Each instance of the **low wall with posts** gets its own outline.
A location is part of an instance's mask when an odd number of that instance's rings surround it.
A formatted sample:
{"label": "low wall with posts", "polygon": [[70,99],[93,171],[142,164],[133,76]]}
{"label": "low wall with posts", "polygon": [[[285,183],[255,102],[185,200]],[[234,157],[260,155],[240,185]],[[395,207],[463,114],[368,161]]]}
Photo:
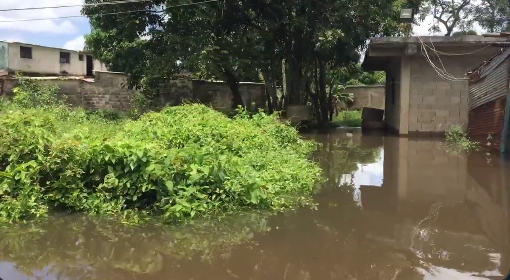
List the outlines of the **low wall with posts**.
{"label": "low wall with posts", "polygon": [[[345,88],[344,92],[354,94],[354,101],[353,105],[348,108],[352,109],[360,109],[364,107],[368,107],[380,109],[384,109],[385,101],[385,85],[350,85]],[[342,103],[339,107],[345,110],[347,107]]]}
{"label": "low wall with posts", "polygon": [[[123,111],[131,109],[132,92],[126,88],[126,77],[125,73],[96,71],[94,79],[89,79],[78,77],[44,77],[32,78],[38,80],[42,83],[59,86],[61,94],[66,96],[67,102],[72,106],[78,106],[90,109],[106,109]],[[164,104],[171,106],[182,104],[186,100],[196,101],[205,104],[210,105],[214,108],[221,111],[230,111],[232,107],[232,95],[229,86],[223,82],[216,82],[187,79],[182,79],[169,81],[166,85],[162,87],[161,100]],[[239,89],[245,105],[253,109],[266,107],[265,88],[263,83],[240,83]],[[17,79],[4,77],[0,85],[0,93],[7,95],[12,95],[13,88],[17,85]]]}

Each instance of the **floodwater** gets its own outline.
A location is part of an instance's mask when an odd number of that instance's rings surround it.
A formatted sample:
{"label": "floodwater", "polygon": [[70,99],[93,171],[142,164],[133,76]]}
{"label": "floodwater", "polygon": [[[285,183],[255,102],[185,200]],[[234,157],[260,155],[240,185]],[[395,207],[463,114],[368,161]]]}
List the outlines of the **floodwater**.
{"label": "floodwater", "polygon": [[247,213],[224,220],[193,224],[183,228],[135,228],[115,223],[95,220],[81,216],[61,216],[42,224],[11,227],[0,231],[0,278],[5,280],[44,279],[112,279],[173,280],[224,279],[268,280],[397,279],[413,280],[418,279],[503,279],[510,269],[510,210],[509,195],[510,167],[496,155],[481,151],[468,156],[449,151],[440,141],[349,134],[339,129],[336,133],[320,135],[306,135],[322,142],[325,146],[316,156],[325,169],[328,181],[316,197],[317,209],[303,209],[270,217],[263,213]]}

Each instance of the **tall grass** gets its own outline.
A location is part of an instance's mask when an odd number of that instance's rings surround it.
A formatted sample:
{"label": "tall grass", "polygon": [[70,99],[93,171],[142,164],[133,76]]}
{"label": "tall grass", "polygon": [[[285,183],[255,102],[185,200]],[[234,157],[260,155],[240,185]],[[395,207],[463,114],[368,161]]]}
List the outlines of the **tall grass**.
{"label": "tall grass", "polygon": [[464,151],[468,152],[477,150],[479,148],[479,144],[480,143],[470,140],[467,133],[461,125],[452,125],[445,133],[446,140],[450,148],[455,151]]}
{"label": "tall grass", "polygon": [[361,127],[362,120],[361,115],[361,110],[343,110],[345,111],[340,111],[338,115],[334,117],[333,122],[339,125],[350,127]]}

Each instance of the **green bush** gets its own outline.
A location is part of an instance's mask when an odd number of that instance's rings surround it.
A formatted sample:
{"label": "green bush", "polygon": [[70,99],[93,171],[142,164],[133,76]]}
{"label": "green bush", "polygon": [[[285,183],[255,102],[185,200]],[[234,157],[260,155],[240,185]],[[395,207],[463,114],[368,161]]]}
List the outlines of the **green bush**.
{"label": "green bush", "polygon": [[335,116],[333,121],[339,123],[344,126],[351,127],[361,127],[362,120],[361,116],[362,114],[361,110],[345,110],[343,111],[339,111],[338,116]]}
{"label": "green bush", "polygon": [[22,108],[38,108],[51,107],[63,105],[65,100],[58,96],[59,88],[55,86],[46,85],[33,79],[25,78],[18,74],[18,85],[13,91],[15,95],[13,99],[13,103]]}
{"label": "green bush", "polygon": [[480,144],[469,139],[467,132],[465,132],[461,125],[452,125],[445,133],[446,140],[450,146],[453,150],[464,151],[472,151],[477,149]]}
{"label": "green bush", "polygon": [[133,121],[99,113],[90,113],[80,109],[73,110],[62,107],[42,107],[23,109],[16,105],[5,109],[0,122],[0,165],[5,172],[0,178],[0,220],[14,221],[43,216],[53,209],[87,213],[137,216],[140,212],[159,216],[165,221],[179,220],[245,208],[271,209],[278,210],[310,203],[310,196],[321,177],[321,169],[308,158],[317,147],[316,143],[302,140],[295,129],[280,123],[275,117],[261,113],[249,116],[242,111],[232,119],[203,105],[192,104],[167,108],[160,112],[148,113]]}

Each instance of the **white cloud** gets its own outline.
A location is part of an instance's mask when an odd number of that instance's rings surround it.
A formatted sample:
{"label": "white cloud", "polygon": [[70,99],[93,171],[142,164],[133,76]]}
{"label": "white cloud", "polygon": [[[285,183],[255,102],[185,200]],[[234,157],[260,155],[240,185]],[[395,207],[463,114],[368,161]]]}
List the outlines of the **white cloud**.
{"label": "white cloud", "polygon": [[[430,32],[429,31],[433,23],[433,17],[432,15],[425,17],[425,20],[418,25],[413,26],[413,35],[416,36],[421,36],[432,35],[441,36],[445,34],[446,30],[444,26],[440,24],[439,25],[441,32],[436,32],[435,34]],[[486,33],[479,25],[475,23],[472,29],[478,33],[480,35],[484,33]],[[455,30],[453,31],[457,31],[459,30]]]}
{"label": "white cloud", "polygon": [[84,36],[80,36],[64,44],[63,49],[74,50],[78,51],[82,51],[84,48],[85,44],[85,40]]}
{"label": "white cloud", "polygon": [[[70,7],[66,8],[47,9],[31,10],[9,11],[0,11],[0,34],[4,30],[10,31],[39,32],[49,33],[72,34],[77,32],[77,28],[73,23],[73,19],[53,19],[37,21],[18,21],[24,19],[30,19],[51,18],[80,15],[80,11],[81,7]],[[16,0],[0,0],[0,10],[5,9],[9,9],[35,7],[59,6],[66,5],[82,5],[84,1],[82,0],[26,0],[22,1]],[[4,22],[6,21],[15,21],[13,22]]]}
{"label": "white cloud", "polygon": [[13,42],[25,42],[25,40],[20,37],[14,36],[9,36],[3,37],[5,36],[0,36],[0,41]]}

